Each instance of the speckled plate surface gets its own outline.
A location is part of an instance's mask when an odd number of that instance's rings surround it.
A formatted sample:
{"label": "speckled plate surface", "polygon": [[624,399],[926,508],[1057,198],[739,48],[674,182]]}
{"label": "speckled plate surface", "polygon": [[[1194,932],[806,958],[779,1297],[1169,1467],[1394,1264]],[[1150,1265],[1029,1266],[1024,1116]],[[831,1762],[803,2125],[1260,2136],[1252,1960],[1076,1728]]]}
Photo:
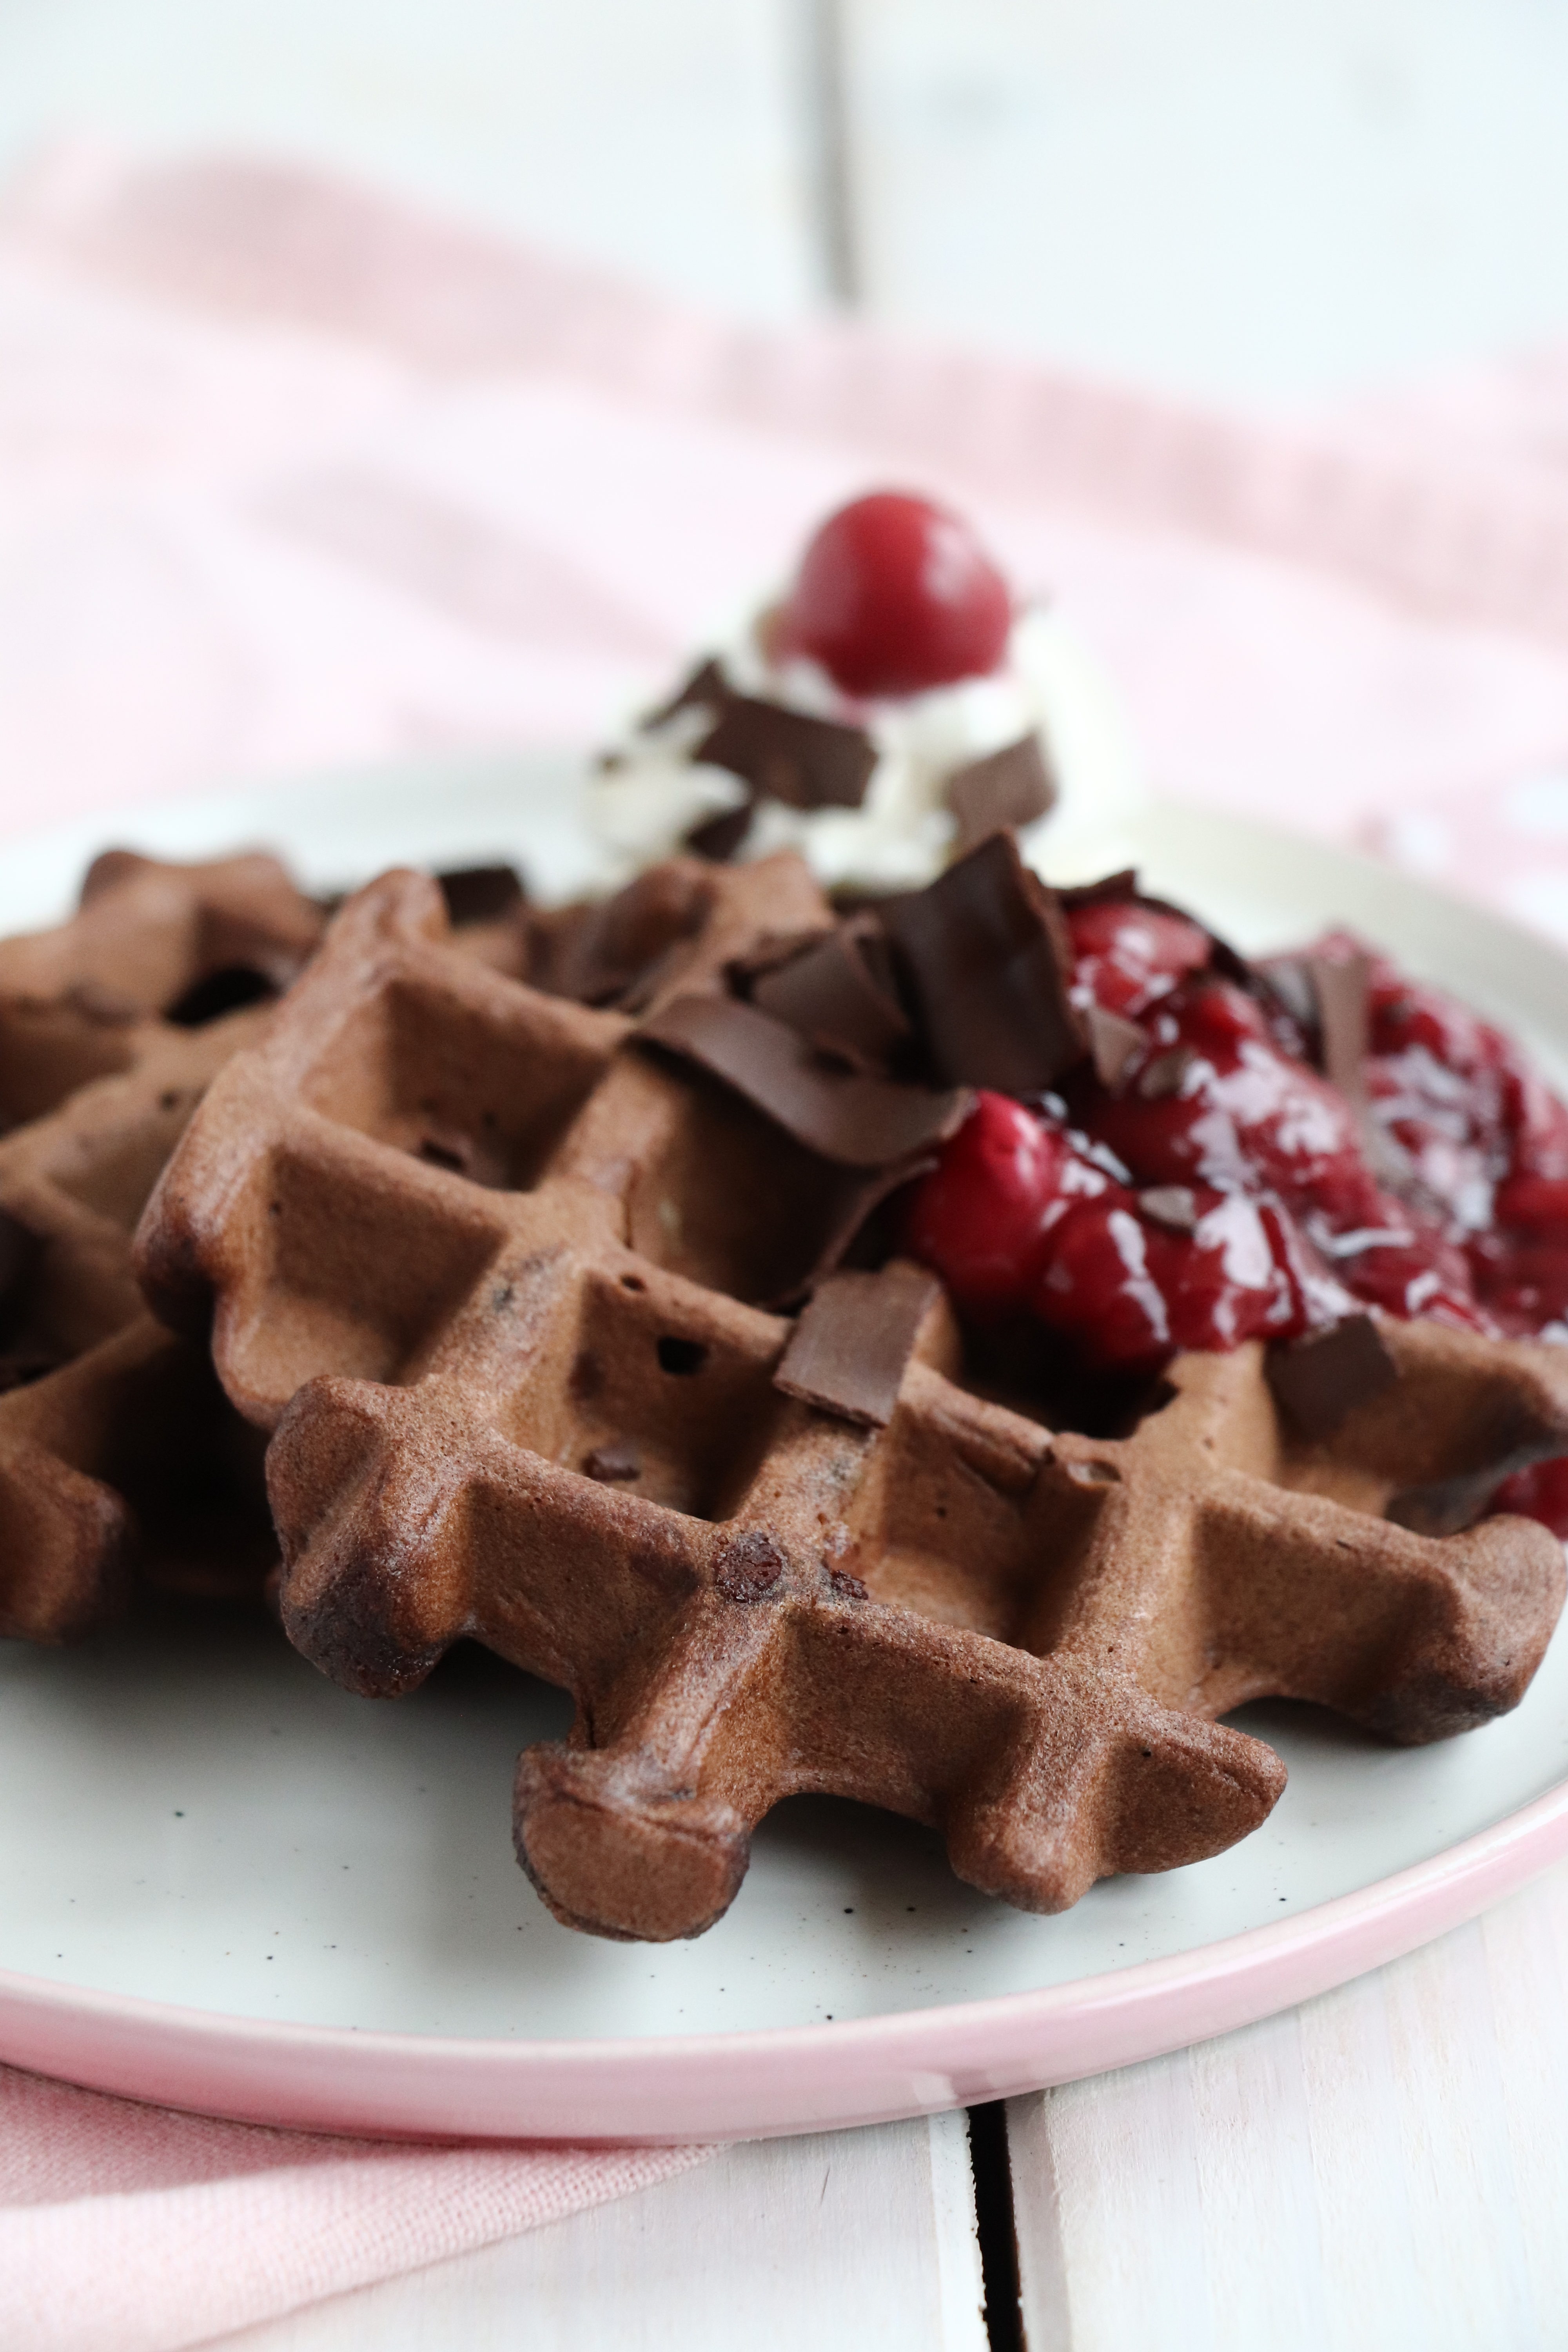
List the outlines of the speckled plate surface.
{"label": "speckled plate surface", "polygon": [[[455,1654],[418,1695],[391,1704],[346,1697],[261,1625],[169,1621],[55,1654],[0,1643],[0,2056],[109,2089],[259,2119],[346,2129],[682,2139],[825,2128],[997,2095],[1136,2059],[1268,2013],[1408,1948],[1472,1913],[1568,1848],[1568,1641],[1558,1641],[1521,1709],[1497,1726],[1433,1748],[1392,1752],[1308,1708],[1253,1707],[1241,1718],[1284,1754],[1291,1782],[1271,1821],[1234,1852],[1174,1874],[1106,1883],[1060,1919],[1026,1918],[954,1882],[934,1838],[904,1822],[832,1801],[792,1801],[760,1829],[750,1875],[730,1916],[689,1946],[614,1945],[569,1934],[546,1915],[510,1857],[509,1790],[517,1749],[564,1728],[566,1700],[475,1651]],[[1568,965],[1547,945],[1360,859],[1228,819],[1154,807],[1107,845],[1107,864],[1136,855],[1152,888],[1192,904],[1247,949],[1284,942],[1344,919],[1509,1023],[1568,1085]],[[510,853],[548,890],[574,888],[594,870],[565,761],[538,759],[351,775],[284,790],[230,793],[116,820],[115,837],[176,856],[259,840],[280,845],[312,886],[342,885],[398,860],[441,864]],[[0,929],[54,919],[104,830],[95,824],[10,845],[0,887]]]}

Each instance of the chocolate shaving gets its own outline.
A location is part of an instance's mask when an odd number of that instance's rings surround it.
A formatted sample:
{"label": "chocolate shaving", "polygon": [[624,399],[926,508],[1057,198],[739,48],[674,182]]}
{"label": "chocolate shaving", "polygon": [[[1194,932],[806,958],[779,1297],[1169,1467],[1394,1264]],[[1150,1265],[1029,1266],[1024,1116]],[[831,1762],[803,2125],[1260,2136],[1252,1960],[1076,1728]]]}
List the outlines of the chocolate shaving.
{"label": "chocolate shaving", "polygon": [[637,1447],[628,1440],[615,1440],[595,1447],[586,1457],[583,1465],[584,1475],[603,1484],[636,1480],[641,1474],[641,1459]]}
{"label": "chocolate shaving", "polygon": [[897,1262],[876,1273],[847,1272],[831,1276],[818,1286],[797,1321],[773,1378],[773,1385],[788,1395],[864,1427],[883,1427],[890,1421],[921,1325],[939,1293],[937,1283],[921,1268]]}
{"label": "chocolate shaving", "polygon": [[83,908],[104,891],[112,888],[145,868],[152,862],[142,854],[124,847],[111,847],[100,852],[90,862],[80,886],[79,902]]}
{"label": "chocolate shaving", "polygon": [[850,1256],[882,1203],[937,1164],[935,1150],[928,1150],[862,1175],[858,1181],[847,1180],[819,1243],[812,1264],[785,1287],[756,1302],[771,1312],[795,1312],[807,1296]]}
{"label": "chocolate shaving", "polygon": [[1256,968],[1257,976],[1269,988],[1310,1040],[1318,1026],[1318,1001],[1308,958],[1291,955],[1269,958]]}
{"label": "chocolate shaving", "polygon": [[868,956],[885,943],[876,927],[858,918],[816,940],[794,956],[759,975],[751,988],[751,1000],[760,1010],[783,1022],[820,1048],[837,1052],[858,1066],[885,1070],[890,1056],[910,1035],[910,1024],[891,991],[876,978]]}
{"label": "chocolate shaving", "polygon": [[1142,1213],[1154,1223],[1175,1232],[1190,1234],[1195,1229],[1198,1220],[1196,1199],[1191,1188],[1180,1184],[1144,1189],[1138,1196],[1138,1204]]}
{"label": "chocolate shaving", "polygon": [[533,921],[531,937],[531,976],[535,985],[592,1005],[608,1005],[646,999],[650,975],[697,933],[709,914],[713,887],[696,866],[671,860],[649,868],[605,903],[583,908],[562,908]]}
{"label": "chocolate shaving", "polygon": [[803,1145],[837,1164],[869,1170],[916,1157],[957,1129],[971,1106],[967,1089],[935,1092],[926,1087],[826,1068],[793,1028],[731,997],[686,995],[665,1006],[637,1031],[638,1041],[663,1047],[696,1063],[733,1088]]}
{"label": "chocolate shaving", "polygon": [[1024,866],[1012,835],[993,835],[922,891],[888,899],[880,916],[910,984],[934,1076],[1020,1096],[1043,1092],[1085,1055],[1085,1033],[1067,993],[1074,965],[1070,942],[1053,894]]}
{"label": "chocolate shaving", "polygon": [[1364,1108],[1367,1097],[1365,1067],[1370,1034],[1370,994],[1371,958],[1359,952],[1342,958],[1310,956],[1307,963],[1318,1013],[1323,1073],[1357,1109]]}
{"label": "chocolate shaving", "polygon": [[1119,1092],[1131,1066],[1143,1050],[1147,1041],[1141,1024],[1097,1004],[1090,1004],[1083,1014],[1093,1066],[1100,1083],[1113,1094]]}
{"label": "chocolate shaving", "polygon": [[759,698],[728,694],[718,710],[716,724],[691,753],[694,760],[725,768],[749,783],[756,793],[801,810],[859,806],[877,761],[876,749],[864,730],[803,714]]}
{"label": "chocolate shaving", "polygon": [[956,821],[956,845],[962,854],[994,833],[1028,824],[1050,811],[1058,797],[1058,786],[1046,766],[1038,734],[1032,731],[1016,742],[958,770],[948,782],[945,800]]}
{"label": "chocolate shaving", "polygon": [[1058,893],[1060,905],[1067,912],[1084,906],[1100,903],[1122,903],[1139,899],[1137,868],[1129,867],[1121,869],[1090,884],[1060,887]]}
{"label": "chocolate shaving", "polygon": [[1379,1185],[1429,1213],[1444,1213],[1422,1181],[1412,1157],[1377,1116],[1365,1078],[1371,1028],[1370,992],[1372,961],[1363,951],[1344,955],[1307,954],[1269,959],[1258,974],[1297,1023],[1309,1055],[1347,1100],[1357,1118],[1363,1151]]}
{"label": "chocolate shaving", "polygon": [[526,895],[521,876],[510,863],[441,871],[434,877],[440,887],[449,920],[454,926],[494,920],[510,914],[525,901]]}
{"label": "chocolate shaving", "polygon": [[679,712],[689,708],[703,707],[717,711],[730,697],[730,688],[718,661],[710,656],[700,658],[668,700],[649,713],[640,721],[641,731],[648,731],[662,726]]}
{"label": "chocolate shaving", "polygon": [[750,832],[755,813],[755,799],[748,799],[733,809],[723,810],[698,823],[683,836],[683,846],[691,853],[713,863],[725,864],[732,861]]}
{"label": "chocolate shaving", "polygon": [[1278,1407],[1299,1434],[1311,1442],[1330,1436],[1352,1412],[1374,1399],[1399,1380],[1398,1369],[1373,1318],[1364,1312],[1344,1317],[1331,1326],[1293,1342],[1269,1346],[1265,1358],[1266,1377]]}
{"label": "chocolate shaving", "polygon": [[1137,1094],[1142,1100],[1153,1101],[1170,1098],[1179,1093],[1186,1073],[1195,1057],[1194,1049],[1184,1043],[1160,1055],[1144,1069],[1137,1083]]}

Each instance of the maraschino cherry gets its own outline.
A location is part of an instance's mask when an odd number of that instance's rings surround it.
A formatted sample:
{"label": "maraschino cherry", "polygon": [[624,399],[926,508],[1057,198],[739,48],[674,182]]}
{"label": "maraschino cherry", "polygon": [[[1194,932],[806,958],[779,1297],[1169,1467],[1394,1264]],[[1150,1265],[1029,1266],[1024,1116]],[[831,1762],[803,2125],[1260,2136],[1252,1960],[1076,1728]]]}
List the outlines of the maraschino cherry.
{"label": "maraschino cherry", "polygon": [[883,491],[856,499],[829,517],[811,540],[777,627],[777,649],[816,659],[845,692],[861,698],[903,696],[995,671],[1005,653],[1013,612],[1006,584],[967,523],[958,515],[921,497]]}

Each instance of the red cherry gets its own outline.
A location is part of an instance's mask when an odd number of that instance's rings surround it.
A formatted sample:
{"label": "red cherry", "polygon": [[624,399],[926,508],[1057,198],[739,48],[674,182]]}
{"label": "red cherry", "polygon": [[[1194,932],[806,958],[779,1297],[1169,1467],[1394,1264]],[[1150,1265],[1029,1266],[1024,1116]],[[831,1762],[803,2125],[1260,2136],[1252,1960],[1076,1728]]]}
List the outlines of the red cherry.
{"label": "red cherry", "polygon": [[1182,980],[1206,968],[1213,951],[1211,940],[1198,926],[1178,915],[1122,901],[1090,901],[1070,910],[1068,919],[1075,956],[1075,985],[1103,1008],[1135,1018]]}
{"label": "red cherry", "polygon": [[982,1091],[968,1120],[944,1148],[937,1167],[916,1185],[906,1211],[904,1248],[938,1273],[959,1308],[982,1314],[1005,1310],[1026,1294],[1068,1155],[1064,1139],[1007,1097]]}
{"label": "red cherry", "polygon": [[809,543],[780,625],[781,648],[812,656],[847,693],[860,697],[902,696],[995,670],[1005,656],[1011,622],[1011,602],[1005,583],[967,523],[953,512],[916,496],[883,491],[855,500],[828,518]]}

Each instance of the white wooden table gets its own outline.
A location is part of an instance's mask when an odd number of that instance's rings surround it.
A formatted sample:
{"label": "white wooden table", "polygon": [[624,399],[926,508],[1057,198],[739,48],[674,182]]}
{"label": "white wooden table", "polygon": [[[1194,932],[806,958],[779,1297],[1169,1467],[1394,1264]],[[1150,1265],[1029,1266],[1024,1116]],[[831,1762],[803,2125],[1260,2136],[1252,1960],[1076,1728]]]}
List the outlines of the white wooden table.
{"label": "white wooden table", "polygon": [[[748,312],[789,317],[832,292],[885,313],[1219,395],[1300,402],[1561,334],[1568,325],[1567,7],[1506,0],[1284,0],[1267,11],[1221,0],[445,0],[422,6],[375,0],[0,0],[0,164],[65,127],[152,148],[245,143],[319,157]],[[979,2145],[1011,2156],[983,2169],[984,2271],[963,2117],[731,2150],[663,2189],[230,2340],[252,2352],[479,2352],[605,2345],[641,2351],[1016,2346],[1037,2352],[1486,2352],[1568,2346],[1568,1867],[1463,1931],[1300,2011],[1170,2059],[1017,2103],[979,2126]]]}
{"label": "white wooden table", "polygon": [[772,2352],[895,2346],[902,2352],[976,2352],[1023,2345],[1045,2352],[1560,2352],[1568,2334],[1568,1864],[1465,1928],[1298,2011],[1174,2056],[1010,2104],[1005,2116],[1020,2303],[1009,2306],[1006,2191],[990,2180],[984,2284],[964,2117],[726,2149],[705,2167],[629,2200],[226,2341],[243,2352],[569,2352],[592,2344],[644,2352]]}

